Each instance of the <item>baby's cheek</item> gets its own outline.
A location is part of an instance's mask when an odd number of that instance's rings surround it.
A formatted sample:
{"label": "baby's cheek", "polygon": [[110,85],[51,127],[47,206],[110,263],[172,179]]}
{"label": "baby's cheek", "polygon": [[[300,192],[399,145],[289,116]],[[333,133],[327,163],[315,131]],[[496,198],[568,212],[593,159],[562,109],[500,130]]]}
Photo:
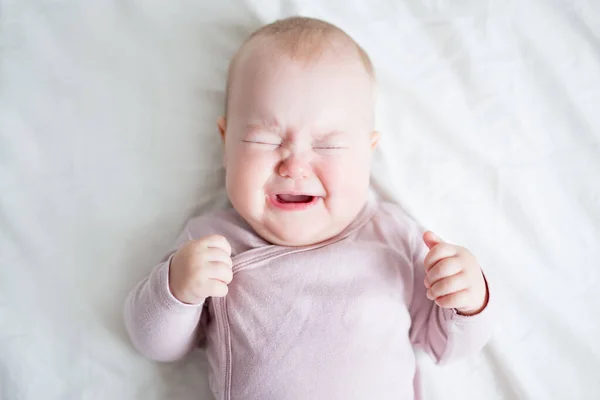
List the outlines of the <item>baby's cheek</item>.
{"label": "baby's cheek", "polygon": [[264,180],[256,163],[252,158],[244,157],[236,157],[235,161],[228,165],[227,176],[227,192],[230,200],[235,208],[245,219],[250,220],[260,219],[261,213],[261,206],[264,200],[261,196],[262,183]]}
{"label": "baby's cheek", "polygon": [[328,160],[321,165],[319,169],[321,173],[321,179],[326,186],[330,186],[334,189],[340,190],[346,192],[353,192],[359,190],[364,187],[364,183],[365,177],[369,175],[369,165],[360,158],[353,155],[349,155],[342,158]]}
{"label": "baby's cheek", "polygon": [[247,151],[242,151],[237,153],[236,152],[233,168],[236,182],[238,186],[248,192],[252,191],[261,190],[273,172],[273,165],[274,161],[272,155],[266,154],[254,153]]}

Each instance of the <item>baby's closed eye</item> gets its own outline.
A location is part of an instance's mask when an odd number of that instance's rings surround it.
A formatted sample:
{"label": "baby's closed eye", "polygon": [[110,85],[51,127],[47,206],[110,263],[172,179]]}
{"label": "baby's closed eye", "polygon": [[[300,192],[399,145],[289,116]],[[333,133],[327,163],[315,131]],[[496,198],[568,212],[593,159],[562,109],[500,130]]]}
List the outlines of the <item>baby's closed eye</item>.
{"label": "baby's closed eye", "polygon": [[242,139],[242,142],[245,143],[262,145],[271,146],[280,146],[282,143],[282,138],[278,135],[267,133],[260,133],[256,134],[250,135],[244,139]]}
{"label": "baby's closed eye", "polygon": [[323,150],[332,150],[343,149],[348,148],[344,146],[332,145],[317,145],[312,147],[314,148],[312,149]]}
{"label": "baby's closed eye", "polygon": [[280,141],[279,143],[275,141],[269,141],[251,140],[242,140],[242,142],[246,143],[263,145],[274,146],[279,146],[281,145]]}
{"label": "baby's closed eye", "polygon": [[318,150],[337,150],[344,149],[348,147],[344,142],[338,141],[326,140],[328,141],[319,141],[313,142],[312,147],[313,149]]}
{"label": "baby's closed eye", "polygon": [[315,138],[312,143],[312,148],[316,150],[340,150],[348,148],[347,137],[343,133],[339,132],[334,132]]}

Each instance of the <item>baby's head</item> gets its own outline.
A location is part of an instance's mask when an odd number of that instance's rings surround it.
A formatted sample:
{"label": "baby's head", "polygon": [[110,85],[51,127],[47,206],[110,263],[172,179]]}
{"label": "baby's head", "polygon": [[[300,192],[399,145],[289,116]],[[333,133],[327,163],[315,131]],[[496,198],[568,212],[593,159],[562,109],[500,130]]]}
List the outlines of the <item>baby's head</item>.
{"label": "baby's head", "polygon": [[314,244],[333,237],[349,225],[365,204],[368,194],[371,158],[379,136],[374,130],[375,79],[372,66],[366,53],[342,30],[326,22],[310,18],[294,17],[267,25],[252,34],[233,58],[229,70],[225,116],[218,123],[225,145],[226,184],[228,195],[234,207],[259,235],[275,244],[293,246]]}

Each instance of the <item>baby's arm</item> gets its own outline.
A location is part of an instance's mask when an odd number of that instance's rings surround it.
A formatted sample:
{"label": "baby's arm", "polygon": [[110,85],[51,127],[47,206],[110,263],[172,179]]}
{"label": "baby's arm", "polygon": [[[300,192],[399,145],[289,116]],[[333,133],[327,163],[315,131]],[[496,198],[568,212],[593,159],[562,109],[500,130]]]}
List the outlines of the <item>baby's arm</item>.
{"label": "baby's arm", "polygon": [[198,240],[193,240],[187,228],[179,238],[177,247],[181,246],[169,259],[155,268],[149,276],[137,285],[127,298],[124,311],[125,323],[134,346],[146,357],[159,361],[173,361],[184,357],[197,344],[198,329],[202,329],[200,322],[204,302],[207,297],[223,297],[227,292],[227,285],[232,279],[231,247],[224,237],[216,235],[207,236]]}
{"label": "baby's arm", "polygon": [[473,255],[466,249],[445,243],[431,233],[427,233],[423,240],[415,239],[413,243],[413,258],[414,272],[412,301],[409,309],[412,319],[410,337],[413,344],[425,350],[433,356],[439,364],[479,351],[487,342],[491,336],[493,323],[489,305],[489,295],[487,283]]}
{"label": "baby's arm", "polygon": [[124,314],[126,327],[132,342],[138,351],[148,358],[158,361],[175,361],[185,356],[195,346],[200,317],[202,310],[202,304],[194,305],[185,304],[176,299],[171,293],[169,287],[169,269],[171,258],[167,261],[157,266],[150,275],[138,284],[129,295],[125,303]]}

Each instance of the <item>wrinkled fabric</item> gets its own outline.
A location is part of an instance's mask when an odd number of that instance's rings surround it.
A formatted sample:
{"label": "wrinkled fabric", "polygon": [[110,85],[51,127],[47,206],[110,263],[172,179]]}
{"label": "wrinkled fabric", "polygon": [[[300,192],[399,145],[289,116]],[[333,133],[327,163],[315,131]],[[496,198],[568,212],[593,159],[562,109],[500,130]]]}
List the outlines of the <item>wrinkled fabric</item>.
{"label": "wrinkled fabric", "polygon": [[493,321],[489,303],[482,313],[470,317],[460,316],[454,310],[441,308],[426,297],[423,260],[427,252],[419,226],[397,206],[372,200],[351,225],[338,235],[323,243],[299,248],[270,245],[258,237],[233,209],[190,220],[175,246],[212,234],[224,235],[231,243],[234,276],[226,297],[208,299],[201,305],[184,305],[170,294],[168,280],[171,256],[162,263],[132,291],[125,305],[126,324],[134,345],[146,356],[157,360],[172,361],[184,357],[196,345],[198,336],[206,336],[206,351],[211,368],[209,379],[215,397],[220,400],[315,399],[420,399],[420,387],[413,384],[417,373],[413,345],[430,353],[437,362],[446,362],[479,351],[492,334]]}

